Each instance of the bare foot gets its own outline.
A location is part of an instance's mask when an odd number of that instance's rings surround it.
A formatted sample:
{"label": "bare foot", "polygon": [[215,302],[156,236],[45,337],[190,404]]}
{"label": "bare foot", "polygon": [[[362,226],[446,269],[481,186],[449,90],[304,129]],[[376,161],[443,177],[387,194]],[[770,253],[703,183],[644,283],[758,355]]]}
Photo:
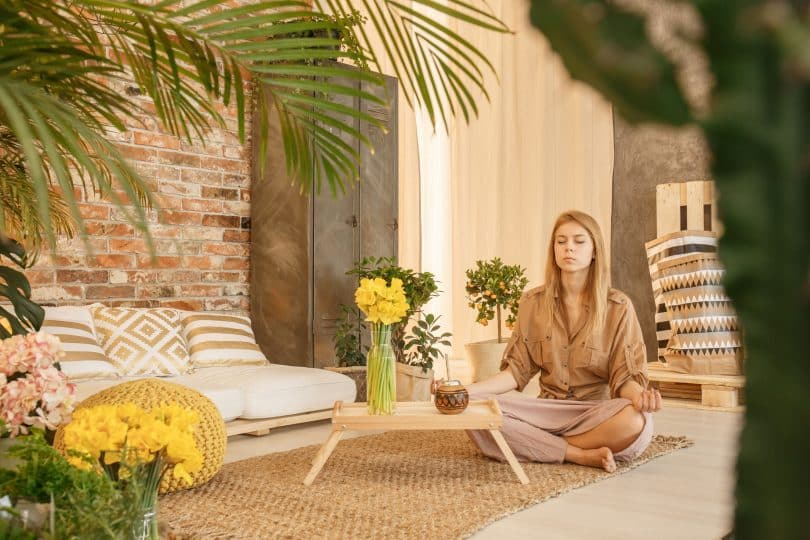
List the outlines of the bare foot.
{"label": "bare foot", "polygon": [[611,473],[616,471],[616,465],[612,452],[609,447],[604,447],[596,449],[583,449],[569,445],[567,450],[565,460],[582,465],[604,469],[605,471]]}

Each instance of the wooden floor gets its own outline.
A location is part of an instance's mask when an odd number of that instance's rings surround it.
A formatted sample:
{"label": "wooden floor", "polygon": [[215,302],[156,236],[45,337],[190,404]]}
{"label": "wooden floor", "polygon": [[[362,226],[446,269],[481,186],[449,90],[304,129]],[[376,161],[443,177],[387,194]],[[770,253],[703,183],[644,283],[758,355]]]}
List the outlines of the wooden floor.
{"label": "wooden floor", "polygon": [[[541,538],[545,540],[582,539],[651,539],[660,540],[679,539],[690,540],[719,539],[730,530],[733,508],[733,472],[742,413],[670,408],[655,414],[655,433],[690,436],[695,442],[694,446],[657,459],[615,478],[589,485],[507,517],[483,529],[472,537],[476,540],[514,538]],[[264,437],[238,436],[230,438],[226,454],[226,462],[324,442],[332,427],[327,420],[310,424],[279,428]],[[349,432],[346,437],[368,435],[368,432]]]}

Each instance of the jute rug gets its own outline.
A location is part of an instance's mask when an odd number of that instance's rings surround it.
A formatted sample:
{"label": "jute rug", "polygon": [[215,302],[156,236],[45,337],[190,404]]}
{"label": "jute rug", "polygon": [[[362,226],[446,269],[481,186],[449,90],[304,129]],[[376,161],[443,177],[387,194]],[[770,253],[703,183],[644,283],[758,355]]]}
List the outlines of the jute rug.
{"label": "jute rug", "polygon": [[493,521],[537,503],[577,488],[627,471],[657,457],[691,445],[691,441],[683,437],[656,436],[642,456],[611,474],[591,468],[574,465],[522,464],[531,482],[522,486],[508,465],[484,458],[462,431],[400,431],[342,440],[313,484],[308,487],[302,484],[319,446],[311,446],[228,464],[208,483],[198,488],[164,496],[159,503],[160,516],[180,538],[232,539],[297,538],[449,539],[466,537]]}

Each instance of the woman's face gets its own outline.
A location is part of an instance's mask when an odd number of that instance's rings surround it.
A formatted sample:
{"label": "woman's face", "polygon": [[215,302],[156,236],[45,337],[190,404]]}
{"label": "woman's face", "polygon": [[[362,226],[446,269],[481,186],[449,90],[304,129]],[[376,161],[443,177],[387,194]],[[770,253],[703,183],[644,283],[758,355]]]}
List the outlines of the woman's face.
{"label": "woman's face", "polygon": [[563,273],[567,272],[572,273],[588,269],[594,257],[594,248],[592,239],[586,229],[576,221],[569,221],[559,226],[554,234],[554,250],[556,263]]}

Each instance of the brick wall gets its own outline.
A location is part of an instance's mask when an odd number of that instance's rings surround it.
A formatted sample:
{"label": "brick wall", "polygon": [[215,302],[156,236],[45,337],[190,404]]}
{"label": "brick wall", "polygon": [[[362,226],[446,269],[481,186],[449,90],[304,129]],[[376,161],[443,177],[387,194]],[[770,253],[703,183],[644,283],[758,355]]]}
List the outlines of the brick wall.
{"label": "brick wall", "polygon": [[[193,310],[249,310],[250,182],[249,143],[243,146],[238,139],[235,107],[220,109],[227,124],[225,129],[214,129],[206,135],[205,141],[192,144],[163,132],[153,114],[154,108],[149,99],[135,98],[146,111],[123,132],[111,132],[110,136],[146,181],[159,201],[161,209],[149,212],[150,228],[156,243],[157,259],[150,260],[144,239],[122,217],[121,212],[110,203],[99,200],[77,187],[82,201],[81,208],[88,228],[90,253],[81,239],[61,240],[55,256],[43,252],[36,266],[25,273],[34,287],[34,300],[45,305],[73,305],[100,302],[107,304],[143,307],[167,306]],[[135,89],[123,81],[111,85],[117,92],[133,94]]]}

